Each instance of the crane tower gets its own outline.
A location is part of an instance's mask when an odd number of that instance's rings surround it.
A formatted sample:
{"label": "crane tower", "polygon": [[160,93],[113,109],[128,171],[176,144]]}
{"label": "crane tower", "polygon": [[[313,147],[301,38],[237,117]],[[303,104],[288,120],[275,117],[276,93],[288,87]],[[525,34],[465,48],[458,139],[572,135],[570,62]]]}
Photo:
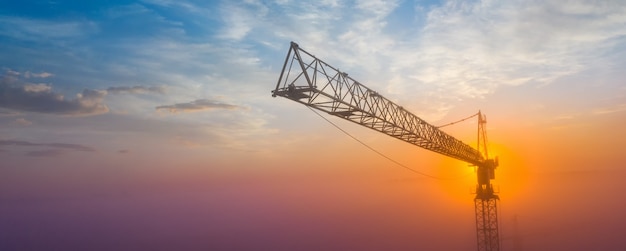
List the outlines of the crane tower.
{"label": "crane tower", "polygon": [[355,123],[428,150],[466,162],[476,167],[477,181],[474,200],[478,251],[499,251],[500,245],[498,229],[497,208],[498,196],[494,191],[491,181],[495,178],[495,170],[498,165],[498,158],[490,159],[487,151],[486,118],[480,111],[478,115],[478,141],[476,149],[449,135],[410,112],[353,79],[346,73],[338,70],[301,48],[296,43],[291,42],[276,88],[272,92],[272,97],[281,96],[310,107]]}

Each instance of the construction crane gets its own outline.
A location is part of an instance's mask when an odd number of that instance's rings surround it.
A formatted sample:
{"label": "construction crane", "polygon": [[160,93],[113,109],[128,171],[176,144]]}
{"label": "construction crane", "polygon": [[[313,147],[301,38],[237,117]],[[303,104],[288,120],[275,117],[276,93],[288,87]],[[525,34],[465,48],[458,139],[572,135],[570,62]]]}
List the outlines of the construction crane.
{"label": "construction crane", "polygon": [[480,111],[474,115],[478,117],[478,141],[476,149],[449,135],[415,115],[353,79],[343,72],[321,60],[299,47],[297,43],[291,42],[276,88],[272,92],[273,97],[280,96],[324,112],[366,127],[428,150],[448,156],[468,163],[476,168],[477,180],[474,200],[478,251],[498,251],[500,247],[498,224],[497,204],[499,197],[494,191],[491,181],[495,178],[495,170],[498,165],[498,157],[490,159],[487,151],[486,118]]}

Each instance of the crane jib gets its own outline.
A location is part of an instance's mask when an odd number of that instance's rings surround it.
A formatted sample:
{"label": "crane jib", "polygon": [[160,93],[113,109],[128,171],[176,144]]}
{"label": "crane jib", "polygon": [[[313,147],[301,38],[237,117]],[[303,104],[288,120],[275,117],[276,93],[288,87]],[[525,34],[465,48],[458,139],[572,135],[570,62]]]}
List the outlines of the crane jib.
{"label": "crane jib", "polygon": [[374,91],[354,80],[345,73],[338,70],[300,48],[297,44],[292,42],[278,82],[271,95],[284,97],[316,109],[386,134],[417,146],[475,165],[480,165],[486,160],[479,151],[444,132]]}

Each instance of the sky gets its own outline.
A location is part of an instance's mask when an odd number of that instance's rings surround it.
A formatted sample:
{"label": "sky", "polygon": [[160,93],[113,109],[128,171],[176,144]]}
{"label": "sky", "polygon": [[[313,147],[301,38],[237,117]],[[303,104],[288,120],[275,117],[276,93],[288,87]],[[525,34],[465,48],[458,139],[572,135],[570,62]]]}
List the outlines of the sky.
{"label": "sky", "polygon": [[[375,150],[420,173],[412,172],[371,151],[298,103],[272,95],[291,41],[433,125],[444,125],[480,111],[487,115],[490,156],[500,156],[494,184],[500,196],[499,221],[503,250],[626,250],[626,197],[619,192],[626,190],[626,133],[626,3],[616,1],[494,1],[324,0],[320,1],[262,0],[229,1],[149,0],[137,1],[0,1],[0,250],[476,250],[473,198],[475,171],[467,164],[417,147],[334,117],[325,117]],[[476,120],[470,120],[441,129],[472,146],[476,143]]]}

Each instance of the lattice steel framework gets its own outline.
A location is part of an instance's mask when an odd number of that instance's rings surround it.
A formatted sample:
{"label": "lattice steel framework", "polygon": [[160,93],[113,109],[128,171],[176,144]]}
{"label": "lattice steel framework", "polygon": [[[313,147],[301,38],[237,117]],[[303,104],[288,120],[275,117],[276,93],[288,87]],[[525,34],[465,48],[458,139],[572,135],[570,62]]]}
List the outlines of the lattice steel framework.
{"label": "lattice steel framework", "polygon": [[[496,203],[498,196],[494,195],[490,180],[494,178],[494,170],[498,164],[497,160],[489,159],[486,150],[485,117],[479,113],[479,145],[476,149],[447,134],[408,111],[351,78],[347,73],[342,72],[300,48],[296,43],[292,42],[286,58],[276,87],[272,92],[272,97],[281,96],[313,108],[372,129],[409,143],[477,166],[477,172],[478,184],[476,190],[476,219],[479,251],[497,251],[500,246],[491,243],[499,243],[497,226]],[[485,148],[484,155],[479,151],[481,139]]]}
{"label": "lattice steel framework", "polygon": [[497,205],[499,198],[494,192],[492,184],[490,184],[490,180],[495,178],[495,169],[498,165],[498,159],[489,159],[487,144],[486,123],[487,123],[486,116],[479,112],[478,115],[478,132],[477,149],[483,149],[483,153],[486,159],[477,169],[477,177],[478,183],[476,187],[476,196],[474,200],[475,204],[476,230],[477,235],[478,251],[496,251],[500,250],[500,241],[499,239]]}
{"label": "lattice steel framework", "polygon": [[498,198],[496,197],[487,199],[485,198],[474,198],[475,206],[476,220],[478,251],[496,251],[500,250],[500,245],[498,233],[498,225],[497,204]]}
{"label": "lattice steel framework", "polygon": [[449,156],[476,165],[482,164],[483,158],[478,151],[440,130],[370,89],[364,86],[350,77],[298,47],[296,43],[292,43],[273,96],[282,96],[303,104],[375,130],[423,148]]}

